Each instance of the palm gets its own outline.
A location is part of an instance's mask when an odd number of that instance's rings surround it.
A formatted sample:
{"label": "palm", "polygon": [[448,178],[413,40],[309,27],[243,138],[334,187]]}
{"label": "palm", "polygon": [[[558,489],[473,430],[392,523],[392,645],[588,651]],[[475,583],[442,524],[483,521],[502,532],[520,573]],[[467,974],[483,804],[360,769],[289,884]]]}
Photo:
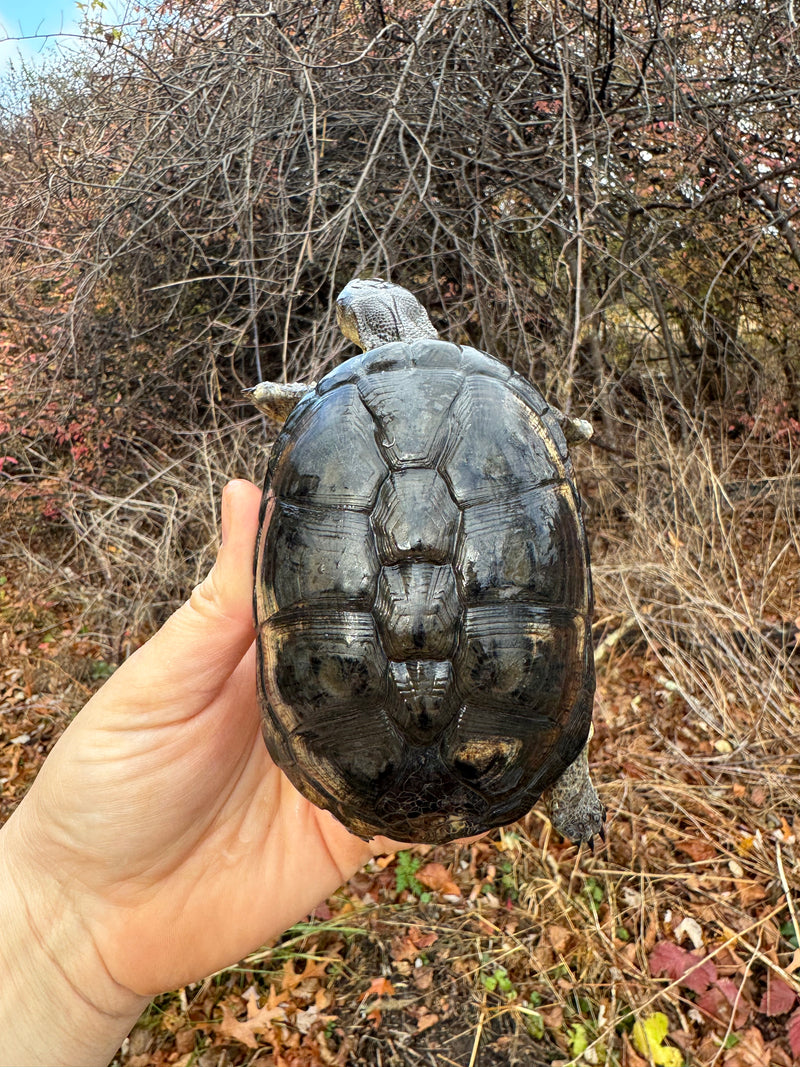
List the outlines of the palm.
{"label": "palm", "polygon": [[[374,850],[303,799],[270,760],[261,737],[256,697],[253,633],[249,617],[251,538],[236,530],[244,545],[228,547],[228,560],[238,550],[236,580],[242,588],[223,592],[232,610],[220,613],[213,598],[196,594],[159,634],[121,669],[75,720],[47,762],[33,789],[40,802],[27,810],[49,813],[34,829],[39,876],[55,871],[59,880],[83,884],[88,899],[86,923],[114,980],[144,996],[196,979],[234,961],[296,920],[332,891],[372,854]],[[60,783],[78,781],[81,788],[66,796]],[[256,497],[250,494],[248,515],[252,533]]]}

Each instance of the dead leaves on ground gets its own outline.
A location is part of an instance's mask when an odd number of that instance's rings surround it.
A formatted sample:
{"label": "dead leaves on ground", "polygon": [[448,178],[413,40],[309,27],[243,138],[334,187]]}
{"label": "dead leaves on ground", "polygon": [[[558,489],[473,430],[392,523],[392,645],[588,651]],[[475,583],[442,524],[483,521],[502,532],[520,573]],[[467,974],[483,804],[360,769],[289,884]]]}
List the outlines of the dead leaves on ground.
{"label": "dead leaves on ground", "polygon": [[[686,950],[671,941],[665,940],[657,943],[649,955],[649,965],[652,976],[665,976],[680,989],[695,995],[693,1002],[696,1010],[726,1029],[726,1040],[734,1039],[731,1055],[724,1059],[725,1067],[734,1067],[785,1062],[785,1049],[778,1043],[766,1041],[759,1025],[767,1029],[757,1016],[783,1017],[784,1037],[793,1057],[800,1057],[800,1009],[794,1010],[800,1001],[800,992],[768,967],[763,980],[765,987],[757,1006],[753,998],[752,959],[740,958],[730,950],[722,949],[709,956]],[[727,975],[720,974],[715,957],[726,966]],[[669,1058],[662,1061],[653,1053],[653,1063],[668,1062]],[[764,960],[773,962],[765,955]]]}

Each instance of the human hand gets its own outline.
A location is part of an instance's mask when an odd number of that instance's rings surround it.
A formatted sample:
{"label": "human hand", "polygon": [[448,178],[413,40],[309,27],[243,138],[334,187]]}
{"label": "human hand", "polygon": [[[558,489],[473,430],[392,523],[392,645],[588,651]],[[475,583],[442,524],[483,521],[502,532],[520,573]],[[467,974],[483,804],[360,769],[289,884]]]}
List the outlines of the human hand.
{"label": "human hand", "polygon": [[[15,907],[6,913],[3,939],[8,949],[8,923],[28,925],[45,955],[86,1004],[116,1019],[116,1035],[95,1063],[112,1053],[150,996],[202,977],[234,961],[287,928],[348,879],[370,856],[393,846],[382,838],[366,844],[300,796],[270,759],[260,734],[252,614],[252,563],[260,494],[254,485],[239,480],[225,487],[222,510],[223,545],[211,574],[155,636],[119,668],[64,732],[29,792],[0,835],[0,868],[6,889],[14,888]],[[81,1062],[47,1055],[40,1062]]]}

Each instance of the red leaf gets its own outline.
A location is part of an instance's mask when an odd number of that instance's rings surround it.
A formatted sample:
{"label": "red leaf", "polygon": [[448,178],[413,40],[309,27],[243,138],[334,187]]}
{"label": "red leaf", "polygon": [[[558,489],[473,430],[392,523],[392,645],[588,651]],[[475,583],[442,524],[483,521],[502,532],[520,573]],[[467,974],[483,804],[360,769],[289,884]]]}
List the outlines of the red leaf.
{"label": "red leaf", "polygon": [[781,979],[773,976],[772,972],[769,972],[767,978],[767,989],[762,997],[759,1007],[759,1012],[772,1016],[784,1014],[790,1011],[796,1003],[797,995],[793,989]]}
{"label": "red leaf", "polygon": [[727,1025],[733,1016],[733,1026],[738,1029],[746,1023],[750,1010],[750,1005],[734,982],[726,978],[715,980],[713,985],[697,999],[697,1006],[700,1010]]}
{"label": "red leaf", "polygon": [[793,1056],[800,1057],[800,1008],[790,1016],[787,1026],[787,1030],[789,1043]]}
{"label": "red leaf", "polygon": [[650,971],[654,976],[665,974],[674,981],[679,981],[684,986],[698,993],[703,993],[717,978],[716,968],[712,960],[707,960],[668,941],[661,941],[656,944],[649,956]]}

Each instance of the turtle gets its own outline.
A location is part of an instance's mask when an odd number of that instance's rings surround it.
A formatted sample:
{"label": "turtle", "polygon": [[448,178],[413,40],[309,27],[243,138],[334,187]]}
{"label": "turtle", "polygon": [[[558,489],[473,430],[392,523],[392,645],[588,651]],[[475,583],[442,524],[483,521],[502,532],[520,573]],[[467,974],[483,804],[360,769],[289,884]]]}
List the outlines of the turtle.
{"label": "turtle", "polygon": [[254,610],[257,630],[257,684],[265,741],[271,756],[301,793],[365,840],[381,834],[398,841],[436,844],[483,833],[522,818],[545,792],[553,827],[570,841],[591,841],[604,827],[604,809],[590,778],[587,755],[595,682],[591,628],[592,590],[587,540],[568,445],[589,438],[591,425],[558,412],[527,380],[487,353],[440,339],[423,305],[404,287],[376,278],[350,280],[335,302],[338,326],[363,351],[310,383],[261,382],[250,393],[259,409],[283,424],[269,457],[255,556]]}

